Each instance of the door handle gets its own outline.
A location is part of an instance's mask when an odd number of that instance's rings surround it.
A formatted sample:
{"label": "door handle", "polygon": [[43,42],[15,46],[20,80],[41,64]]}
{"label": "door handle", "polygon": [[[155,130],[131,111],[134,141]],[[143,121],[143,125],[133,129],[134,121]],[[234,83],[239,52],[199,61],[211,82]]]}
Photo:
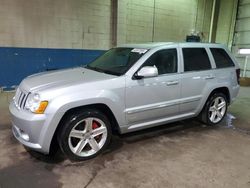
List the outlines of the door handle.
{"label": "door handle", "polygon": [[195,76],[191,78],[196,80],[197,79],[201,79],[201,77],[199,76]]}
{"label": "door handle", "polygon": [[174,85],[180,84],[179,83],[179,81],[170,81],[166,83],[167,86]]}
{"label": "door handle", "polygon": [[209,76],[205,76],[204,79],[208,80],[209,79],[214,79],[216,77],[212,75],[207,75]]}

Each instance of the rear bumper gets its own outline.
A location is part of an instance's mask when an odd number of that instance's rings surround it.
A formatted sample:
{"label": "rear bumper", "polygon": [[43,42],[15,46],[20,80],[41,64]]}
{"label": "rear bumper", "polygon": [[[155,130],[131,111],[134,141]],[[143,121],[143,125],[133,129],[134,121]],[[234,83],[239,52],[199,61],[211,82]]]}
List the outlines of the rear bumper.
{"label": "rear bumper", "polygon": [[232,104],[235,100],[238,95],[240,89],[240,85],[239,85],[232,87],[231,92],[231,99],[230,104]]}

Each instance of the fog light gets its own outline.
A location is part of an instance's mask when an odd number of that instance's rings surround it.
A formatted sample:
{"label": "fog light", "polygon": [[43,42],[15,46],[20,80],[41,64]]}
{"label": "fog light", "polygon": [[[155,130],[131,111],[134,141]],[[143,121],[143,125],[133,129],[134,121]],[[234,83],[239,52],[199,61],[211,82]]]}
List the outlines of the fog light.
{"label": "fog light", "polygon": [[20,129],[20,134],[21,138],[25,140],[25,141],[29,141],[29,135],[23,131],[21,130]]}

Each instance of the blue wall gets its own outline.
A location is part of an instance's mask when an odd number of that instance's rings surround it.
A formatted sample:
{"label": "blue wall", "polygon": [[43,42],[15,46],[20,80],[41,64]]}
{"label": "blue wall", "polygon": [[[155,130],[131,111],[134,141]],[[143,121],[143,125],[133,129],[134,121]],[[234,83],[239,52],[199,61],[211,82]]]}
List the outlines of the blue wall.
{"label": "blue wall", "polygon": [[0,47],[0,87],[7,88],[11,88],[19,84],[23,78],[34,73],[50,70],[66,68],[81,65],[87,64],[93,60],[97,57],[106,51],[100,50],[64,49],[55,49],[33,48],[18,48],[4,47]]}

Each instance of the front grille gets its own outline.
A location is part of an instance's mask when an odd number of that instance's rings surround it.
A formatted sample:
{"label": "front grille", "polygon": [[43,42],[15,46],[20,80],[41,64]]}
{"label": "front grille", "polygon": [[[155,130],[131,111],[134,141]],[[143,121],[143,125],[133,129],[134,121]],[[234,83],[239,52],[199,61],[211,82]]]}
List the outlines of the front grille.
{"label": "front grille", "polygon": [[14,100],[14,102],[17,108],[20,109],[24,109],[25,105],[26,102],[28,97],[29,93],[26,93],[22,91],[22,90],[18,88],[15,95]]}

